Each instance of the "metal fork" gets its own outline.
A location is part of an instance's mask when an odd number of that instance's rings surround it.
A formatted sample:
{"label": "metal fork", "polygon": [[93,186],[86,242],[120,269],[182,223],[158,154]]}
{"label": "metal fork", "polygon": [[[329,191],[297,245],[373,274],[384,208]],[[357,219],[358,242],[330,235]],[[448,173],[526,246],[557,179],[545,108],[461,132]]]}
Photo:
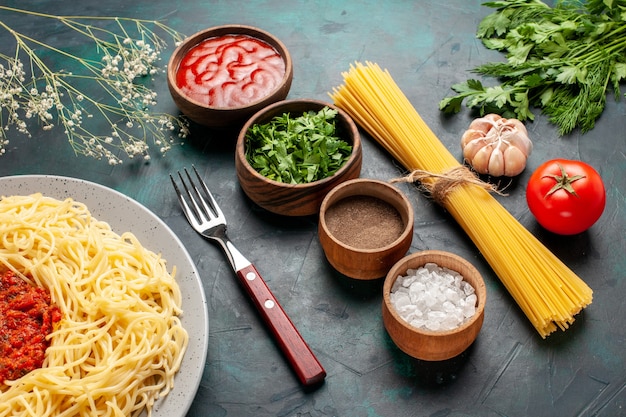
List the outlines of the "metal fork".
{"label": "metal fork", "polygon": [[178,176],[183,187],[183,193],[172,175],[170,177],[184,214],[191,225],[200,235],[219,244],[227,256],[229,261],[239,280],[254,303],[265,323],[269,327],[279,346],[302,384],[309,386],[319,383],[325,378],[326,372],[274,296],[253,264],[242,255],[231,242],[226,234],[227,228],[226,218],[196,169],[192,167],[200,187],[197,186],[188,170],[184,169],[185,176],[179,171]]}

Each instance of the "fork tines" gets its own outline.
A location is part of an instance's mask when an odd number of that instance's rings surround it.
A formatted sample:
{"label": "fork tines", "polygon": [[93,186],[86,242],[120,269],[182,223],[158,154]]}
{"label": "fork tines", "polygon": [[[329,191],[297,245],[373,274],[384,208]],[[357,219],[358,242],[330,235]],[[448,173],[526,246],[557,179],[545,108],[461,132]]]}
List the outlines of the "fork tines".
{"label": "fork tines", "polygon": [[200,189],[194,181],[187,168],[184,168],[186,179],[179,170],[178,175],[183,186],[186,194],[192,205],[189,205],[180,190],[171,174],[170,177],[177,194],[186,214],[195,217],[200,222],[207,222],[213,219],[218,219],[225,221],[224,215],[218,205],[211,193],[206,184],[202,179],[194,165],[191,166],[200,185]]}

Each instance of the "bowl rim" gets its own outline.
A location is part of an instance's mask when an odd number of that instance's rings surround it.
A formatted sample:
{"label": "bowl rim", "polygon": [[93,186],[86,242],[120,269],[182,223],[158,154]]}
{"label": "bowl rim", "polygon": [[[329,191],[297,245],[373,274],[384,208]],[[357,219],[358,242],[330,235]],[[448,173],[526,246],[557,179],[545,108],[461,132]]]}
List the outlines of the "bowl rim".
{"label": "bowl rim", "polygon": [[[413,234],[414,222],[414,213],[413,208],[407,196],[401,190],[389,183],[381,180],[368,178],[356,178],[342,183],[333,188],[324,198],[320,207],[319,214],[319,224],[324,232],[333,243],[341,247],[354,253],[369,254],[373,254],[387,251],[392,249],[406,240],[409,236]],[[378,198],[393,206],[398,212],[405,222],[404,228],[401,234],[393,241],[387,245],[375,248],[360,248],[349,245],[335,237],[330,231],[326,222],[326,212],[334,204],[346,198],[355,196],[369,196]],[[403,210],[398,209],[394,203],[380,197],[362,193],[350,194],[343,196],[336,201],[330,201],[336,194],[343,191],[347,188],[354,187],[355,184],[370,184],[378,188],[384,188],[393,192],[399,199],[403,206]]]}
{"label": "bowl rim", "polygon": [[[287,99],[275,102],[259,110],[250,117],[243,126],[238,134],[235,151],[236,158],[241,162],[241,166],[253,177],[258,181],[261,181],[273,186],[288,189],[298,189],[304,191],[308,189],[316,189],[334,181],[336,177],[342,175],[345,171],[349,170],[351,166],[362,153],[362,146],[359,132],[355,123],[347,113],[333,104],[320,100],[303,98],[305,99]],[[265,113],[276,110],[282,107],[288,107],[295,103],[306,103],[321,107],[326,106],[338,112],[338,116],[348,125],[352,138],[352,151],[350,156],[338,170],[330,176],[309,183],[289,184],[273,180],[264,176],[251,166],[245,155],[245,136],[250,127],[256,123],[257,119],[261,118]]]}
{"label": "bowl rim", "polygon": [[[440,250],[425,250],[410,254],[400,259],[389,271],[384,281],[383,288],[383,302],[394,320],[407,330],[426,336],[441,337],[445,337],[460,333],[472,326],[484,315],[484,310],[487,296],[486,291],[486,286],[483,277],[473,264],[464,258],[454,253]],[[390,296],[391,288],[399,276],[395,271],[400,264],[416,258],[426,257],[432,255],[436,255],[450,258],[462,264],[471,271],[472,275],[477,279],[479,285],[472,284],[477,295],[480,294],[477,300],[477,305],[475,313],[469,320],[454,329],[441,331],[436,331],[425,329],[415,327],[404,320],[399,314],[391,303]],[[464,281],[466,276],[463,276]]]}
{"label": "bowl rim", "polygon": [[[291,56],[286,46],[279,38],[267,31],[257,27],[253,26],[238,24],[227,24],[211,27],[201,30],[189,36],[182,40],[172,53],[167,64],[167,77],[168,83],[173,90],[182,98],[195,106],[215,111],[237,111],[249,109],[258,105],[274,95],[288,83],[293,75],[293,64]],[[176,80],[176,76],[181,61],[188,52],[203,41],[210,38],[228,35],[236,35],[241,34],[254,37],[269,44],[272,48],[276,49],[285,63],[285,72],[279,84],[266,95],[245,105],[232,107],[221,107],[211,106],[196,100],[183,92],[178,86]]]}

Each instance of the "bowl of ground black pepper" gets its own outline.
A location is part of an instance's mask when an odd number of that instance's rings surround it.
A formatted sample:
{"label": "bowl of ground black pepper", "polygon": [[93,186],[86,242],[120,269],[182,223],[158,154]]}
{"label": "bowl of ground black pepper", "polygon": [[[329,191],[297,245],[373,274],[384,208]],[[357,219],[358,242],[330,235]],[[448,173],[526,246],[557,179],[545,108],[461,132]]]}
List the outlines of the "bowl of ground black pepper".
{"label": "bowl of ground black pepper", "polygon": [[325,197],[320,208],[318,235],[327,260],[337,271],[348,277],[361,280],[377,279],[386,275],[391,267],[400,259],[405,256],[412,243],[414,218],[412,205],[404,194],[395,186],[379,180],[359,178],[347,181],[333,188]]}

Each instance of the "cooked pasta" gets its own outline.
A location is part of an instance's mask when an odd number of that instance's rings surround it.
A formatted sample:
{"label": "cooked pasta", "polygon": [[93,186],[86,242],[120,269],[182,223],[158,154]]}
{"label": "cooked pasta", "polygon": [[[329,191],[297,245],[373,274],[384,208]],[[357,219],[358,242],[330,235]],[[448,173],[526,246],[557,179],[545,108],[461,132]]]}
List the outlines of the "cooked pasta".
{"label": "cooked pasta", "polygon": [[344,73],[344,85],[334,89],[331,96],[337,106],[344,110],[409,171],[419,172],[418,177],[427,190],[432,191],[441,185],[449,177],[453,177],[445,191],[437,200],[449,212],[468,234],[543,339],[558,328],[565,330],[574,322],[574,316],[592,302],[592,289],[561,261],[507,211],[484,186],[477,185],[472,173],[465,169],[445,147],[423,120],[388,72],[377,65],[369,62],[365,64],[357,63]]}
{"label": "cooked pasta", "polygon": [[52,300],[61,310],[62,318],[49,336],[50,342],[43,365],[18,379],[0,384],[0,416],[136,416],[145,410],[150,414],[155,400],[171,391],[188,342],[188,334],[181,324],[181,295],[174,277],[176,271],[168,272],[165,259],[142,246],[136,237],[129,232],[117,235],[107,223],[94,218],[84,204],[68,199],[61,201],[38,194],[4,197],[0,202],[0,269],[9,269],[33,284],[49,290]]}

